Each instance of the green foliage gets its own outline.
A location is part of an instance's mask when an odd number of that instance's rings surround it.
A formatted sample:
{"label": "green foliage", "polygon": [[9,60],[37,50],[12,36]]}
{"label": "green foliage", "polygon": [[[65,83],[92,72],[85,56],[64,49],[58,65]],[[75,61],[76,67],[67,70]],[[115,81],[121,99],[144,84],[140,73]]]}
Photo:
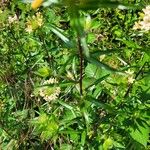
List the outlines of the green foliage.
{"label": "green foliage", "polygon": [[149,49],[150,45],[150,39],[149,32],[135,31],[133,27],[135,23],[141,15],[141,10],[149,2],[137,0],[122,1],[102,0],[85,0],[75,1],[71,0],[55,1],[48,0],[43,2],[42,6],[33,11],[30,3],[19,1],[0,1],[0,57],[1,61],[0,66],[0,149],[35,149],[82,150],[86,149],[93,150],[120,150],[124,149],[135,150],[148,150],[149,135],[150,81],[150,53]]}
{"label": "green foliage", "polygon": [[137,129],[134,130],[133,128],[130,134],[133,139],[143,145],[144,145],[145,149],[146,148],[148,139],[149,139],[149,130],[148,126],[143,126],[145,125],[141,126],[138,125]]}

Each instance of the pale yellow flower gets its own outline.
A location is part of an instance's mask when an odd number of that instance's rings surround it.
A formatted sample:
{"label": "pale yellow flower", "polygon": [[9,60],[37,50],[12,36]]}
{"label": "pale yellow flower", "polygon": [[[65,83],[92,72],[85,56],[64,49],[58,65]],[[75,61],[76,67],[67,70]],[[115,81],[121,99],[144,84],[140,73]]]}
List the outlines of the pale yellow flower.
{"label": "pale yellow flower", "polygon": [[61,93],[60,87],[45,87],[41,89],[40,88],[39,94],[43,99],[49,102],[55,100],[59,97],[60,91]]}
{"label": "pale yellow flower", "polygon": [[101,61],[107,56],[104,54],[102,55],[100,55],[99,59],[100,57],[100,61]]}
{"label": "pale yellow flower", "polygon": [[145,9],[142,9],[145,14],[146,15],[150,15],[150,5],[148,5],[148,7],[147,5]]}
{"label": "pale yellow flower", "polygon": [[135,30],[140,29],[144,31],[149,31],[150,29],[150,5],[148,5],[148,7],[147,5],[145,9],[142,9],[144,13],[143,20],[138,22],[135,22],[135,24],[133,28]]}
{"label": "pale yellow flower", "polygon": [[36,14],[36,21],[39,27],[41,27],[43,24],[43,17],[41,13],[39,12],[37,13]]}
{"label": "pale yellow flower", "polygon": [[128,83],[132,84],[135,80],[133,77],[134,76],[129,76],[128,79]]}
{"label": "pale yellow flower", "polygon": [[29,33],[29,34],[33,32],[33,30],[32,25],[27,25],[27,28],[24,30]]}
{"label": "pale yellow flower", "polygon": [[146,22],[143,21],[139,24],[141,24],[141,29],[147,31],[149,31],[150,29],[150,22]]}
{"label": "pale yellow flower", "polygon": [[133,27],[134,30],[140,29],[141,27],[141,26],[139,22],[135,22],[135,25]]}
{"label": "pale yellow flower", "polygon": [[39,12],[37,12],[36,15],[34,15],[30,18],[27,19],[26,26],[27,26],[25,30],[27,31],[25,32],[31,33],[32,32],[39,27],[41,27],[43,24],[43,17],[41,13]]}
{"label": "pale yellow flower", "polygon": [[149,15],[145,15],[143,19],[144,20],[140,22],[141,28],[142,29],[147,31],[150,30],[150,13]]}
{"label": "pale yellow flower", "polygon": [[129,69],[126,71],[124,72],[128,74],[130,75],[133,75],[134,73],[134,71]]}
{"label": "pale yellow flower", "polygon": [[127,80],[129,84],[131,84],[135,81],[134,76],[134,71],[130,69],[129,69],[126,71],[125,72],[127,75]]}
{"label": "pale yellow flower", "polygon": [[43,82],[43,86],[45,84],[51,84],[58,83],[57,79],[55,78],[50,78],[50,79]]}
{"label": "pale yellow flower", "polygon": [[[60,87],[56,86],[56,85],[58,82],[56,78],[50,78],[50,79],[43,82],[42,85],[46,85],[47,86],[43,86],[43,87],[39,89],[39,94],[44,100],[49,102],[57,99],[59,96],[61,92],[61,91]],[[55,84],[53,86],[49,86],[46,84]]]}

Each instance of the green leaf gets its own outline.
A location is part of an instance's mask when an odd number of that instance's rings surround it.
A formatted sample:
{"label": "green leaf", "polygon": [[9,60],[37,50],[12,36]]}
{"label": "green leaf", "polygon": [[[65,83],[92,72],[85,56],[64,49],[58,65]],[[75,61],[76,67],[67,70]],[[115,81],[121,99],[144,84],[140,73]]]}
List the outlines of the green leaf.
{"label": "green leaf", "polygon": [[142,48],[138,45],[139,44],[131,40],[119,39],[120,40],[125,44],[126,44],[127,47],[132,48]]}
{"label": "green leaf", "polygon": [[106,70],[110,73],[120,73],[121,75],[122,72],[115,69],[109,66],[108,65],[101,62],[95,58],[91,57],[90,57],[86,59],[88,60],[86,61],[88,61],[93,64],[96,65],[96,66],[102,68],[100,69],[105,69]]}
{"label": "green leaf", "polygon": [[87,77],[92,78],[97,78],[97,75],[100,74],[101,74],[101,73],[97,67],[98,66],[96,66],[92,64],[88,64],[86,68],[85,69],[85,75],[86,73]]}
{"label": "green leaf", "polygon": [[106,110],[110,113],[114,113],[112,114],[117,113],[110,105],[102,103],[96,99],[90,96],[88,96],[86,97],[88,101],[94,104],[95,104],[96,107],[98,107],[102,108]]}
{"label": "green leaf", "polygon": [[146,148],[148,142],[150,130],[148,126],[147,125],[143,126],[138,125],[138,129],[133,129],[132,127],[131,132],[130,134],[133,139],[141,144]]}
{"label": "green leaf", "polygon": [[125,149],[125,146],[124,146],[120,143],[116,141],[113,141],[114,148],[115,147],[121,149]]}
{"label": "green leaf", "polygon": [[119,0],[121,1],[115,0],[83,0],[79,3],[78,1],[70,0],[64,0],[62,5],[65,5],[72,9],[75,8],[79,10],[97,10],[99,8],[117,8],[117,7],[121,9],[126,9],[130,8],[135,9],[140,7],[140,6],[133,4],[135,3],[129,4],[129,2],[127,1]]}
{"label": "green leaf", "polygon": [[83,38],[82,36],[80,40],[81,40],[81,43],[85,57],[89,58],[90,56],[89,48],[88,48],[86,39],[82,34]]}
{"label": "green leaf", "polygon": [[85,72],[87,76],[87,77],[92,78],[98,79],[103,77],[104,76],[108,75],[109,73],[109,71],[102,69],[93,64],[88,64],[86,68],[85,67]]}
{"label": "green leaf", "polygon": [[70,139],[75,142],[79,142],[78,141],[80,138],[79,134],[75,133],[71,133],[70,135]]}
{"label": "green leaf", "polygon": [[97,50],[91,53],[92,57],[99,57],[101,55],[105,55],[103,54],[108,55],[109,55],[117,53],[121,53],[119,52],[124,51],[120,48],[121,49],[114,48],[116,49],[107,49],[104,51]]}
{"label": "green leaf", "polygon": [[73,110],[73,107],[64,102],[60,100],[58,100],[59,104],[60,104],[66,108],[70,110]]}
{"label": "green leaf", "polygon": [[13,139],[12,138],[5,148],[6,150],[10,149],[8,150],[13,150],[17,148],[18,144],[17,146],[17,140]]}
{"label": "green leaf", "polygon": [[20,120],[18,119],[22,120],[20,119],[26,119],[28,116],[28,111],[30,110],[26,109],[22,109],[24,110],[19,110],[14,113],[14,116],[19,118],[17,119]]}
{"label": "green leaf", "polygon": [[60,150],[72,150],[72,146],[68,144],[62,144],[60,148]]}
{"label": "green leaf", "polygon": [[81,137],[81,145],[84,146],[86,139],[86,133],[87,132],[83,131]]}
{"label": "green leaf", "polygon": [[49,120],[47,124],[45,125],[47,125],[45,129],[41,134],[41,137],[43,140],[53,138],[51,137],[55,136],[56,132],[57,134],[58,128],[59,127],[57,122],[53,120]]}
{"label": "green leaf", "polygon": [[[106,79],[109,75],[108,73],[107,75],[105,75],[102,77],[98,79],[91,84],[87,87],[86,86],[86,90],[90,88],[91,86],[95,85],[95,86],[101,82],[102,81]],[[97,86],[97,90],[101,89],[102,88],[98,88]]]}
{"label": "green leaf", "polygon": [[104,150],[108,150],[112,148],[113,144],[113,140],[110,138],[109,138],[105,140],[103,144],[103,148]]}
{"label": "green leaf", "polygon": [[63,117],[62,121],[63,125],[65,122],[68,122],[76,118],[76,116],[71,112],[73,111],[71,111],[68,109],[67,109]]}
{"label": "green leaf", "polygon": [[41,77],[48,77],[52,72],[49,67],[43,67],[39,69],[38,70],[38,71],[34,73]]}
{"label": "green leaf", "polygon": [[87,43],[94,43],[94,42],[96,39],[96,35],[93,33],[89,33],[87,39]]}
{"label": "green leaf", "polygon": [[63,34],[61,29],[57,28],[58,27],[51,26],[50,28],[52,32],[56,34],[63,42],[67,44],[68,47],[73,47],[73,43]]}

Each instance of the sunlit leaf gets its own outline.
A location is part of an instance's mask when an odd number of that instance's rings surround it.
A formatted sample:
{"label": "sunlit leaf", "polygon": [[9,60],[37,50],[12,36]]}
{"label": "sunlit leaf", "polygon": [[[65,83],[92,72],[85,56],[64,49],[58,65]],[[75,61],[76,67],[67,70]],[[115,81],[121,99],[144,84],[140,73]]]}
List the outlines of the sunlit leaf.
{"label": "sunlit leaf", "polygon": [[133,139],[141,144],[146,148],[146,147],[148,143],[149,136],[150,130],[148,126],[147,125],[143,126],[139,126],[138,124],[138,129],[132,129],[131,127],[131,130],[130,134]]}

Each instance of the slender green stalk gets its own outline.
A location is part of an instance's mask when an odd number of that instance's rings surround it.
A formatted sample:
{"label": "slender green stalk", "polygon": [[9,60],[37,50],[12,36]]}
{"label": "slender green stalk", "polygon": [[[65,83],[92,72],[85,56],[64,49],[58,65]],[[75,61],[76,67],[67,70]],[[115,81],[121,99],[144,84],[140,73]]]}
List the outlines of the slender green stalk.
{"label": "slender green stalk", "polygon": [[80,93],[82,96],[83,92],[82,82],[83,78],[83,52],[80,39],[80,37],[78,34],[78,47],[79,51],[80,63],[80,77],[79,81],[80,89]]}

